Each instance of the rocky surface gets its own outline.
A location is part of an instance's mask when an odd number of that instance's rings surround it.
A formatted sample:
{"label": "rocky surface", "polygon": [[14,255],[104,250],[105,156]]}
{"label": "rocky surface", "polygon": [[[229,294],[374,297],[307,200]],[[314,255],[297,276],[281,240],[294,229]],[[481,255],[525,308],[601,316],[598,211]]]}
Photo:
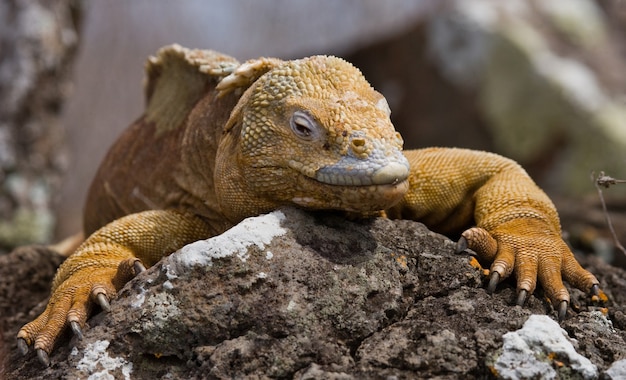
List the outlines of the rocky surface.
{"label": "rocky surface", "polygon": [[[12,341],[18,327],[42,308],[42,294],[13,294],[11,317],[5,341],[12,344],[7,378],[229,378],[238,377],[261,378],[337,379],[368,378],[508,378],[524,378],[519,363],[531,360],[541,364],[549,378],[619,378],[624,375],[626,355],[626,272],[591,259],[585,263],[599,278],[610,299],[607,309],[590,305],[583,293],[572,289],[573,308],[559,329],[550,305],[538,290],[524,308],[513,306],[514,286],[507,281],[491,296],[483,288],[482,271],[470,264],[470,256],[454,254],[454,242],[430,231],[419,223],[378,219],[351,222],[336,216],[287,209],[247,220],[221,236],[189,245],[140,275],[124,287],[108,314],[99,313],[89,320],[82,342],[67,335],[52,355],[52,367],[43,369],[32,352],[22,359]],[[0,275],[37,264],[24,258],[23,254],[7,256]],[[20,280],[25,291],[31,288],[29,282],[40,278],[27,271]],[[51,274],[50,267],[37,269]]]}

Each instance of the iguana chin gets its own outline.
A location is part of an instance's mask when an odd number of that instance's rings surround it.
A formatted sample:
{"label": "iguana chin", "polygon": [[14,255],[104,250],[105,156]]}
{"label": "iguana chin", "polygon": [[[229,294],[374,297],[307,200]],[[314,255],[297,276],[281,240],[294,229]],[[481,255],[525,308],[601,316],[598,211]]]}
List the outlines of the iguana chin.
{"label": "iguana chin", "polygon": [[518,304],[522,304],[539,282],[563,319],[570,299],[561,279],[586,292],[599,293],[598,280],[579,265],[561,237],[560,223],[554,205],[517,163],[494,154],[470,150],[438,148],[402,151],[403,140],[390,122],[390,111],[384,97],[370,86],[358,69],[343,60],[332,56],[315,56],[289,62],[264,57],[241,64],[230,57],[211,51],[186,49],[175,45],[163,48],[146,64],[147,78],[145,89],[147,103],[145,113],[118,139],[102,163],[91,186],[85,208],[84,231],[88,237],[60,267],[53,282],[51,298],[44,312],[20,330],[17,344],[24,354],[32,344],[44,365],[61,331],[69,325],[78,337],[94,303],[107,310],[112,297],[134,275],[185,244],[221,233],[246,217],[264,213],[286,204],[311,209],[333,209],[368,216],[378,214],[421,221],[437,232],[462,232],[458,250],[469,248],[491,263],[488,291],[493,291],[500,280],[516,273]]}

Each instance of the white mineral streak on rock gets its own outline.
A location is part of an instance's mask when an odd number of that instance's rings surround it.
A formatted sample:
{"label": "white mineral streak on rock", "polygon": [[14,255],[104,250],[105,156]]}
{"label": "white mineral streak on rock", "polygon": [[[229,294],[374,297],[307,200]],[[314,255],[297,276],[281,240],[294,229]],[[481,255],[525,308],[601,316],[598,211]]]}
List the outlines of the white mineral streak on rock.
{"label": "white mineral streak on rock", "polygon": [[626,379],[626,359],[622,359],[613,363],[609,368],[604,374],[609,379],[611,380]]}
{"label": "white mineral streak on rock", "polygon": [[[88,380],[109,379],[118,378],[108,371],[114,371],[120,369],[123,377],[127,380],[131,379],[130,375],[133,370],[133,364],[122,358],[111,358],[106,350],[111,342],[104,340],[100,340],[93,343],[88,344],[84,352],[83,358],[79,362],[76,367],[79,370],[89,374]],[[72,351],[72,355],[76,355],[78,351]]]}
{"label": "white mineral streak on rock", "polygon": [[164,289],[168,290],[172,290],[174,287],[173,283],[169,280],[166,280],[162,285]]}
{"label": "white mineral streak on rock", "polygon": [[577,353],[566,331],[561,328],[557,322],[544,315],[531,315],[522,328],[516,331],[506,333],[503,337],[503,351],[495,364],[495,368],[500,378],[507,379],[526,379],[530,378],[557,379],[557,372],[553,369],[551,357],[564,363],[584,379],[596,379],[598,375],[597,367],[588,359]]}
{"label": "white mineral streak on rock", "polygon": [[222,234],[209,239],[195,242],[187,245],[167,258],[164,267],[169,279],[177,278],[177,274],[185,271],[195,266],[211,266],[213,260],[234,255],[245,262],[248,256],[248,248],[255,245],[262,250],[276,237],[284,234],[288,231],[281,227],[281,221],[285,219],[285,215],[278,210],[271,213],[246,219]]}
{"label": "white mineral streak on rock", "polygon": [[134,299],[131,304],[132,307],[137,308],[143,306],[145,299],[146,291],[142,284],[141,286],[140,284],[140,291],[134,297]]}

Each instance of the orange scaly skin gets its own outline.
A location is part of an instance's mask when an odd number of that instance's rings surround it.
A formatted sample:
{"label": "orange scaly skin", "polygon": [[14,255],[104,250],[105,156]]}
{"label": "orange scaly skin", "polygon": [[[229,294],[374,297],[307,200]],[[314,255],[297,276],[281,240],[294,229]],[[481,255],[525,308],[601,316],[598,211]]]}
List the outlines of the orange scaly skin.
{"label": "orange scaly skin", "polygon": [[583,290],[598,293],[598,282],[593,275],[581,268],[562,239],[556,208],[517,163],[494,154],[460,149],[436,148],[402,152],[402,140],[391,124],[387,103],[351,64],[334,57],[318,56],[292,61],[263,58],[242,63],[213,51],[189,50],[176,45],[161,49],[147,64],[146,111],[111,148],[92,183],[85,209],[84,230],[87,239],[58,270],[47,309],[18,333],[18,347],[25,353],[32,344],[44,365],[61,331],[69,325],[78,337],[94,303],[107,310],[109,301],[133,275],[188,243],[220,234],[246,217],[257,215],[287,204],[305,208],[342,210],[362,215],[382,213],[395,218],[408,218],[421,221],[437,232],[450,233],[463,231],[458,250],[473,249],[485,260],[493,261],[489,288],[492,292],[499,280],[516,273],[520,305],[534,290],[538,280],[563,318],[570,298],[561,279]]}
{"label": "orange scaly skin", "polygon": [[523,303],[525,297],[534,291],[538,279],[554,305],[560,305],[564,301],[569,303],[569,295],[562,282],[562,278],[577,288],[589,291],[599,282],[593,275],[581,267],[561,237],[561,227],[555,207],[550,200],[518,164],[511,160],[491,153],[459,149],[431,148],[404,152],[411,164],[410,184],[408,193],[400,203],[387,213],[409,219],[419,220],[434,229],[446,233],[461,229],[473,222],[477,226],[464,231],[462,235],[469,248],[477,252],[485,261],[492,262],[490,272],[499,274],[497,278],[492,277],[492,291],[498,280],[508,277],[513,271],[516,275],[518,292],[525,291],[518,303]]}

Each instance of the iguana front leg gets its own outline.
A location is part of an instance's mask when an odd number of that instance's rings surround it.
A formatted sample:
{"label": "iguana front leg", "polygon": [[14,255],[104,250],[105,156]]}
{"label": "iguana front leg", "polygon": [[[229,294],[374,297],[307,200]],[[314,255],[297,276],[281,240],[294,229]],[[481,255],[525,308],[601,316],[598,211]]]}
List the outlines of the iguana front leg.
{"label": "iguana front leg", "polygon": [[60,267],[53,282],[51,297],[45,310],[38,318],[22,327],[18,334],[18,346],[24,355],[28,350],[28,346],[33,345],[41,362],[45,365],[49,365],[48,356],[62,331],[69,325],[77,336],[82,336],[81,330],[94,303],[98,303],[104,309],[108,309],[108,303],[122,287],[129,280],[137,273],[157,262],[160,258],[189,243],[216,234],[207,224],[197,217],[173,211],[153,210],[129,215],[112,222],[94,233]]}
{"label": "iguana front leg", "polygon": [[582,290],[597,294],[599,290],[599,282],[593,275],[581,267],[562,238],[560,223],[555,207],[547,196],[518,164],[511,160],[491,153],[459,149],[432,148],[405,152],[411,166],[409,191],[400,205],[391,210],[389,214],[398,213],[403,217],[420,220],[435,230],[446,232],[460,231],[463,227],[475,223],[475,227],[463,231],[459,243],[459,251],[469,247],[483,259],[491,263],[488,291],[492,292],[501,280],[515,272],[518,292],[517,303],[521,305],[535,289],[538,279],[547,295],[558,310],[559,318],[564,318],[569,302],[569,295],[561,279]]}

